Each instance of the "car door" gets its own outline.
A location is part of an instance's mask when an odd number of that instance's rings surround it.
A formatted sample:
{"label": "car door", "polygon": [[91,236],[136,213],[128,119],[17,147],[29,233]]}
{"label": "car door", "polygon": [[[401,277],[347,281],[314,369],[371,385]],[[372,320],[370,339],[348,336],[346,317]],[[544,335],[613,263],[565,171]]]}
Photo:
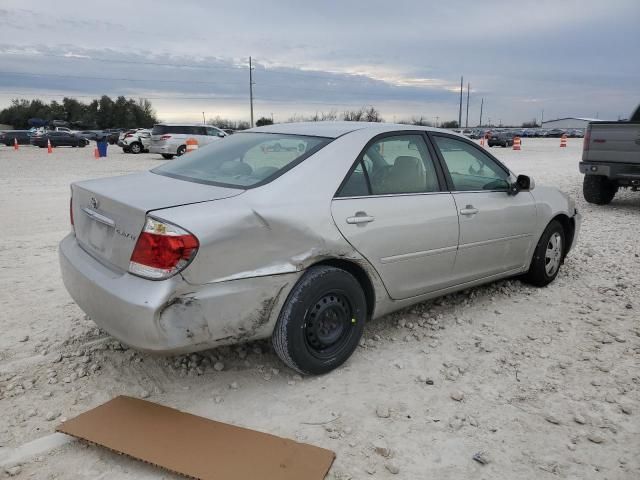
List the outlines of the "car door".
{"label": "car door", "polygon": [[444,177],[422,132],[400,132],[376,137],[364,149],[341,186],[332,202],[331,208],[334,221],[341,233],[376,269],[392,299],[403,299],[444,288],[454,283],[452,276],[458,240],[458,220],[455,203],[451,194],[444,190]]}
{"label": "car door", "polygon": [[442,134],[431,134],[458,210],[460,229],[458,250],[453,273],[458,284],[522,268],[534,239],[534,228],[536,224],[536,210],[534,198],[529,192],[521,192],[516,195],[510,194],[510,185],[514,179],[506,168],[474,143],[458,137]]}

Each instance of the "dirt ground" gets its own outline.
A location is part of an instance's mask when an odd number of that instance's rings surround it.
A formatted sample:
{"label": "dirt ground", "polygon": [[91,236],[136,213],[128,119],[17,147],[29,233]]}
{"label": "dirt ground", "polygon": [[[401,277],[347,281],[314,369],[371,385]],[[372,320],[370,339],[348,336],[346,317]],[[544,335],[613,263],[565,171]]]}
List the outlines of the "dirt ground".
{"label": "dirt ground", "polygon": [[[177,477],[156,468],[77,441],[14,459],[36,439],[49,437],[58,423],[121,394],[141,397],[200,415],[334,449],[338,457],[328,477],[336,480],[376,478],[434,479],[639,479],[640,470],[640,194],[622,191],[610,206],[596,207],[583,202],[578,167],[582,140],[570,138],[568,148],[559,149],[559,139],[523,139],[522,152],[498,148],[491,150],[515,172],[530,174],[538,184],[555,185],[573,196],[585,219],[576,249],[571,253],[554,284],[540,290],[513,280],[503,281],[424,303],[368,324],[361,347],[341,369],[321,377],[300,378],[282,365],[266,341],[179,357],[154,357],[128,349],[95,327],[65,292],[59,273],[56,244],[69,232],[69,183],[76,180],[134,172],[160,164],[164,160],[152,154],[127,155],[111,147],[108,159],[93,160],[92,149],[55,149],[53,155],[32,147],[0,148],[0,475],[42,479],[144,479]],[[472,459],[477,453],[487,464]]]}

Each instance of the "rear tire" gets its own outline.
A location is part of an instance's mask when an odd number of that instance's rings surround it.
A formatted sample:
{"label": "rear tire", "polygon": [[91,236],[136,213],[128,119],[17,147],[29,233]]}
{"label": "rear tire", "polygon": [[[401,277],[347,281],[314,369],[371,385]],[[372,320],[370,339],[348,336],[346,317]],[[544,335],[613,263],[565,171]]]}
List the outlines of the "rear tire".
{"label": "rear tire", "polygon": [[174,155],[170,154],[161,154],[163,158],[169,160],[174,158]]}
{"label": "rear tire", "polygon": [[552,220],[543,233],[535,249],[529,270],[523,277],[523,281],[538,287],[544,287],[553,281],[556,277],[563,262],[566,249],[564,227],[556,220]]}
{"label": "rear tire", "polygon": [[583,195],[586,201],[593,204],[602,205],[609,204],[613,199],[618,189],[618,187],[606,177],[598,175],[585,175],[583,182]]}
{"label": "rear tire", "polygon": [[131,144],[129,148],[130,152],[134,154],[138,154],[142,152],[142,146],[140,143],[136,142],[135,142]]}
{"label": "rear tire", "polygon": [[354,276],[344,270],[327,266],[317,266],[309,269],[302,277],[290,293],[281,311],[272,336],[273,345],[277,354],[286,365],[300,373],[314,375],[326,373],[338,367],[348,359],[357,347],[363,332],[367,314],[366,298],[360,285]]}

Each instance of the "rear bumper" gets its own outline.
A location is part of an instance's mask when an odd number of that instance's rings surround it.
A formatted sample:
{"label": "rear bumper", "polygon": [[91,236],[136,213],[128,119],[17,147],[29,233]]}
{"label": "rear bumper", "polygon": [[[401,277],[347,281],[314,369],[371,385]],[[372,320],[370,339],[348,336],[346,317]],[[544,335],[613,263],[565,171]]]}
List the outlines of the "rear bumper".
{"label": "rear bumper", "polygon": [[636,185],[640,184],[640,164],[631,164],[608,162],[583,161],[579,163],[579,169],[581,173],[589,175],[601,175],[613,180],[619,180],[622,184],[627,183]]}
{"label": "rear bumper", "polygon": [[117,273],[106,267],[83,250],[77,242],[74,234],[69,234],[59,245],[59,259],[64,285],[73,299],[99,326],[123,343],[140,350],[161,353],[182,353],[271,336],[281,306],[288,293],[299,277],[300,273],[253,278],[196,286],[188,284],[178,275],[163,281],[151,281],[126,273]]}

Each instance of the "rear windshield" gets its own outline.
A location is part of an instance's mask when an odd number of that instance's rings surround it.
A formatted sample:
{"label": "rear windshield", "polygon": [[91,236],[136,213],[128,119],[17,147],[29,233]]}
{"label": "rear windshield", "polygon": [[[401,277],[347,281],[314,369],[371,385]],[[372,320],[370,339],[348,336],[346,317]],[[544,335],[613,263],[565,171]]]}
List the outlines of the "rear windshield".
{"label": "rear windshield", "polygon": [[267,183],[291,168],[329,143],[331,139],[320,137],[244,132],[227,137],[165,164],[152,170],[155,173],[194,182],[244,188],[249,188]]}
{"label": "rear windshield", "polygon": [[206,128],[203,126],[175,125],[156,125],[153,127],[152,134],[155,135],[176,134],[195,135],[206,135]]}

